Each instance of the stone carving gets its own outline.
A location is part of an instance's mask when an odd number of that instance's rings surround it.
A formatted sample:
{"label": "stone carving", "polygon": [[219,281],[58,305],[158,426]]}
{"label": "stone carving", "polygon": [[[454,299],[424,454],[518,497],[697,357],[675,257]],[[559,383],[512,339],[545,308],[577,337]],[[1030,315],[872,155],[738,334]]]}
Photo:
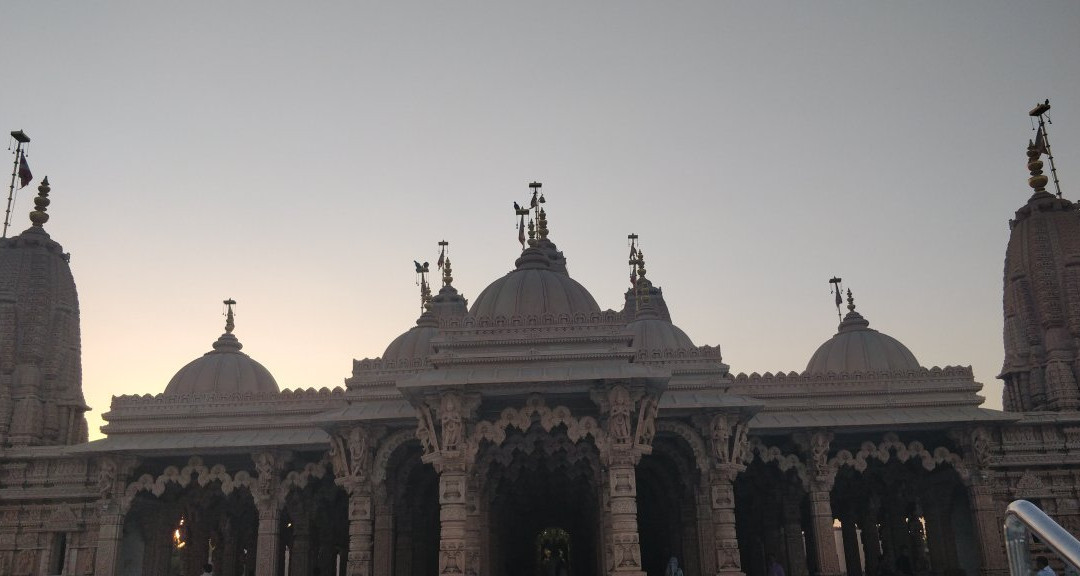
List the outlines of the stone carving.
{"label": "stone carving", "polygon": [[351,485],[367,480],[372,466],[371,447],[373,432],[366,427],[358,425],[338,432],[331,435],[331,445],[328,454],[337,481],[341,486],[346,481]]}
{"label": "stone carving", "polygon": [[438,440],[436,436],[435,429],[430,409],[425,406],[416,408],[417,417],[418,423],[415,435],[420,442],[425,454],[431,454],[437,452],[439,448]]}
{"label": "stone carving", "polygon": [[820,481],[826,479],[829,473],[828,459],[829,447],[833,436],[830,432],[816,431],[811,436],[809,450],[810,463],[813,468],[815,479]]}
{"label": "stone carving", "polygon": [[749,451],[748,428],[747,422],[743,421],[732,415],[717,414],[709,422],[710,440],[714,462],[721,465],[729,465],[743,466]]}
{"label": "stone carving", "polygon": [[651,446],[656,433],[656,419],[658,411],[658,397],[654,395],[647,395],[641,399],[640,403],[635,444],[642,446]]}
{"label": "stone carving", "polygon": [[98,477],[97,485],[99,496],[102,500],[108,500],[113,496],[117,479],[118,467],[117,463],[112,457],[104,457],[99,460]]}
{"label": "stone carving", "polygon": [[633,407],[629,392],[624,386],[615,386],[608,392],[608,398],[610,409],[608,428],[609,435],[614,445],[621,445],[629,443],[631,434],[630,427],[630,418]]}
{"label": "stone carving", "polygon": [[989,466],[991,462],[990,439],[990,435],[987,429],[983,427],[977,427],[971,431],[971,443],[972,453],[976,464],[980,467],[985,467]]}
{"label": "stone carving", "polygon": [[456,393],[450,392],[443,394],[441,398],[440,415],[442,430],[442,446],[444,450],[453,451],[460,449],[463,440],[464,428],[461,397]]}

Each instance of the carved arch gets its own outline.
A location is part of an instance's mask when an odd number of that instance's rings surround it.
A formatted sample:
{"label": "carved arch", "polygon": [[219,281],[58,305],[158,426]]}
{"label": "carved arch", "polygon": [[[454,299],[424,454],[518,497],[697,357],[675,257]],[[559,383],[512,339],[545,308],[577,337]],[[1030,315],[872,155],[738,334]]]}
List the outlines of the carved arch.
{"label": "carved arch", "polygon": [[279,505],[284,505],[288,495],[293,489],[297,489],[301,490],[306,487],[312,478],[320,479],[324,477],[327,470],[328,460],[326,456],[317,462],[309,462],[300,470],[294,470],[287,473],[278,486],[276,498]]}
{"label": "carved arch", "polygon": [[224,465],[218,464],[208,468],[199,456],[192,456],[184,467],[168,466],[157,478],[151,474],[144,474],[126,486],[122,504],[126,511],[139,492],[148,492],[157,497],[163,495],[170,483],[186,488],[194,481],[203,488],[213,481],[220,481],[222,494],[229,495],[238,487],[247,488],[249,495],[255,479],[246,471],[242,470],[230,475]]}
{"label": "carved arch", "polygon": [[905,445],[896,434],[890,433],[885,435],[882,441],[879,445],[869,441],[863,442],[859,450],[854,454],[847,450],[840,450],[829,462],[829,468],[834,472],[846,465],[861,473],[866,470],[869,460],[877,460],[884,463],[894,460],[904,463],[910,460],[918,460],[925,470],[932,471],[940,465],[949,464],[955,469],[964,483],[969,483],[971,472],[961,456],[940,445],[931,452],[920,441],[913,441]]}
{"label": "carved arch", "polygon": [[533,422],[533,417],[537,416],[540,425],[547,433],[560,424],[566,426],[568,439],[574,443],[589,435],[602,451],[606,443],[606,435],[595,419],[589,416],[575,418],[566,406],[547,407],[542,396],[535,394],[527,398],[525,406],[520,409],[506,407],[495,422],[481,421],[477,423],[467,442],[466,453],[470,460],[474,459],[483,441],[487,441],[497,446],[501,445],[506,439],[506,428],[513,427],[527,433]]}
{"label": "carved arch", "polygon": [[804,487],[808,482],[808,478],[806,466],[796,454],[784,454],[782,449],[776,446],[766,446],[759,438],[754,438],[750,440],[749,452],[752,460],[755,459],[764,464],[776,463],[780,471],[785,473],[789,470],[794,470]]}
{"label": "carved arch", "polygon": [[378,485],[382,484],[385,480],[387,475],[387,468],[390,459],[397,449],[410,441],[416,440],[416,430],[407,428],[393,433],[386,438],[381,444],[378,449],[375,456],[372,475],[373,484]]}
{"label": "carved arch", "polygon": [[684,440],[690,448],[693,454],[696,465],[700,473],[707,473],[711,467],[710,462],[710,453],[704,441],[696,430],[692,427],[683,423],[658,420],[657,425],[658,432],[664,432],[673,434]]}

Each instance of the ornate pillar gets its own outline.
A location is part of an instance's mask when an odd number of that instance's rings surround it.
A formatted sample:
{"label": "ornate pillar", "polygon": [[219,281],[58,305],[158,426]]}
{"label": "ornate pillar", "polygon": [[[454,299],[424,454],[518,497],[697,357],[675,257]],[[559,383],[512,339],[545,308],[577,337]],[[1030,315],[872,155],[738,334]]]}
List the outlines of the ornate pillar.
{"label": "ornate pillar", "polygon": [[373,576],[374,520],[373,485],[370,473],[373,465],[374,455],[373,446],[383,430],[361,425],[339,430],[332,435],[330,457],[335,472],[335,482],[345,490],[349,496],[348,518],[349,522],[349,543],[346,576]]}
{"label": "ornate pillar", "polygon": [[745,460],[749,453],[747,421],[736,414],[716,414],[711,417],[701,417],[694,419],[703,435],[708,438],[711,468],[706,474],[708,511],[711,522],[711,541],[708,546],[713,553],[704,567],[710,574],[730,576],[742,576],[741,558],[738,544],[735,519],[735,503],[733,483],[738,474],[745,470]]}
{"label": "ornate pillar", "polygon": [[381,487],[375,494],[374,545],[374,576],[391,576],[392,571],[393,545],[393,511],[391,499],[386,493],[385,487]]}
{"label": "ornate pillar", "polygon": [[290,518],[292,522],[292,544],[289,549],[289,575],[296,575],[308,574],[311,570],[311,532],[310,519],[305,511],[302,511],[303,506],[290,506]]}
{"label": "ornate pillar", "polygon": [[[468,555],[466,548],[466,522],[467,518],[466,497],[469,473],[476,456],[476,447],[466,442],[468,422],[479,403],[479,395],[466,396],[456,391],[446,391],[435,397],[429,397],[417,408],[418,426],[417,436],[424,449],[423,461],[432,464],[439,474],[440,533],[439,560],[438,568],[440,576],[464,576],[471,568],[467,565]],[[440,425],[437,433],[433,411],[438,418]]]}
{"label": "ornate pillar", "polygon": [[854,516],[853,506],[850,504],[844,508],[840,517],[843,540],[843,546],[845,558],[846,570],[848,576],[862,576],[862,565],[859,546],[857,527]]}
{"label": "ornate pillar", "polygon": [[787,572],[790,576],[808,576],[805,539],[803,534],[801,502],[804,493],[800,484],[792,483],[786,489],[783,496],[783,529],[785,537],[786,555],[788,563]]}
{"label": "ornate pillar", "polygon": [[993,473],[988,470],[978,470],[972,474],[967,488],[973,514],[976,536],[979,543],[980,572],[981,576],[1005,576],[1009,571],[1001,529],[1004,520],[999,516],[993,497]]}
{"label": "ornate pillar", "polygon": [[608,507],[606,516],[611,520],[605,544],[608,574],[615,576],[644,576],[642,569],[637,514],[636,466],[642,455],[651,453],[655,429],[658,395],[648,393],[641,387],[632,389],[622,384],[593,389],[591,396],[606,418],[603,438],[597,441],[602,463],[606,471]]}
{"label": "ornate pillar", "polygon": [[479,492],[479,482],[477,477],[474,473],[469,478],[466,488],[466,547],[467,553],[466,564],[468,568],[466,572],[467,576],[475,576],[480,573],[481,559],[480,515],[481,511]]}
{"label": "ornate pillar", "polygon": [[811,528],[813,532],[814,548],[813,552],[818,572],[816,576],[840,576],[841,570],[836,545],[833,516],[831,506],[831,490],[834,484],[836,471],[828,466],[828,456],[833,433],[822,431],[816,431],[808,436],[807,454],[808,466],[807,490],[809,495],[811,519]]}
{"label": "ornate pillar", "polygon": [[125,501],[124,493],[127,477],[135,469],[136,459],[116,456],[103,456],[98,460],[99,522],[97,548],[95,556],[95,576],[116,576],[125,517],[130,502]]}
{"label": "ornate pillar", "polygon": [[268,452],[253,454],[257,474],[255,486],[252,492],[258,514],[258,527],[256,549],[255,576],[279,576],[280,572],[282,549],[280,533],[282,502],[278,495],[279,475],[286,459],[284,455]]}

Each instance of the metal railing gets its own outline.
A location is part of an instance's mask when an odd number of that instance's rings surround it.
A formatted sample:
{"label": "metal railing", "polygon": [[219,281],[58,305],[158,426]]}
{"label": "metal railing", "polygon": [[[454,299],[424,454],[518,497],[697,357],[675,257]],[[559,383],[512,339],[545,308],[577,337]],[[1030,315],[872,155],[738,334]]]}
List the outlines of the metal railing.
{"label": "metal railing", "polygon": [[1074,567],[1080,566],[1080,542],[1034,504],[1025,500],[1017,500],[1008,505],[1005,516],[1004,531],[1010,572],[1011,576],[1030,576],[1032,572],[1029,544],[1029,534],[1036,536],[1055,554]]}

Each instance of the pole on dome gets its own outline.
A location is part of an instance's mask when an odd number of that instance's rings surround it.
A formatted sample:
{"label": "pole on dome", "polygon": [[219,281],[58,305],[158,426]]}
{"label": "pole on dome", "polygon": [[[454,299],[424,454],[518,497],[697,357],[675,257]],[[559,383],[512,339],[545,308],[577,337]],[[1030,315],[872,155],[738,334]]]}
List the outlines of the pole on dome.
{"label": "pole on dome", "polygon": [[426,279],[426,274],[430,271],[429,262],[425,262],[422,264],[414,260],[415,270],[417,277],[416,283],[421,289],[421,313],[423,313],[427,308],[431,299],[431,293],[430,288]]}
{"label": "pole on dome", "polygon": [[843,320],[841,310],[841,306],[843,302],[842,287],[841,283],[842,279],[839,277],[834,276],[829,281],[831,286],[830,291],[835,296],[834,300],[837,311],[838,317],[842,322]]}
{"label": "pole on dome", "polygon": [[225,332],[231,334],[235,327],[234,318],[234,312],[233,307],[237,304],[235,300],[230,297],[222,302],[226,308],[226,321]]}
{"label": "pole on dome", "polygon": [[1038,118],[1038,127],[1035,140],[1032,143],[1036,150],[1040,155],[1044,153],[1048,156],[1052,176],[1055,186],[1057,198],[1061,198],[1062,194],[1061,192],[1055,164],[1048,138],[1047,124],[1052,124],[1052,120],[1049,118],[1048,113],[1051,108],[1048,98],[1043,103],[1038,105],[1029,112],[1029,117]]}
{"label": "pole on dome", "polygon": [[16,130],[9,133],[16,142],[16,147],[14,153],[15,159],[13,165],[13,170],[10,183],[2,234],[0,237],[6,238],[10,220],[11,207],[16,191],[15,185],[16,179],[18,176],[20,183],[19,190],[29,184],[32,177],[31,173],[25,159],[23,145],[31,142],[29,137],[23,130]]}

